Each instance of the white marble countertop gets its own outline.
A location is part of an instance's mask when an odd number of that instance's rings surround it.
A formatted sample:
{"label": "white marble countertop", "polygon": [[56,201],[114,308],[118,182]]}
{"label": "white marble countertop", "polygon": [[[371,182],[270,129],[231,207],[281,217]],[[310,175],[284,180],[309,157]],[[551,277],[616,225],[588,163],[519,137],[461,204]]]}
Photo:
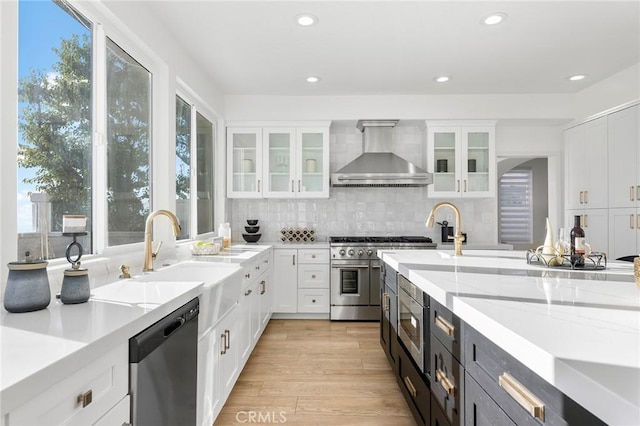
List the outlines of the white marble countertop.
{"label": "white marble countertop", "polygon": [[426,250],[380,251],[379,255],[387,264],[401,273],[437,301],[450,309],[463,320],[513,356],[543,378],[607,423],[613,425],[640,425],[640,289],[634,283],[631,263],[610,262],[605,271],[570,271],[527,265],[525,252],[479,251],[464,253],[462,257],[454,257],[452,251]]}

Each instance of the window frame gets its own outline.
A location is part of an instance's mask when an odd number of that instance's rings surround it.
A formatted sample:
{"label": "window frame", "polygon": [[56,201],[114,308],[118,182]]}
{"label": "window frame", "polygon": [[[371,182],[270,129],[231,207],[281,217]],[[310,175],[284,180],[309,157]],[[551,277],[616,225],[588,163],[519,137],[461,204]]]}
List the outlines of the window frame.
{"label": "window frame", "polygon": [[[189,88],[189,86],[179,78],[177,78],[177,86],[175,96],[179,96],[182,100],[191,106],[191,133],[190,154],[191,158],[190,171],[190,220],[189,239],[204,238],[213,236],[216,231],[215,227],[209,232],[201,234],[197,234],[197,203],[198,199],[197,194],[197,115],[199,114],[212,124],[213,145],[212,150],[213,158],[211,159],[212,163],[214,183],[212,182],[213,195],[212,195],[214,203],[213,207],[214,221],[217,208],[217,201],[218,186],[216,180],[217,163],[219,140],[217,116],[195,92]],[[173,145],[174,160],[175,165],[175,141]]]}

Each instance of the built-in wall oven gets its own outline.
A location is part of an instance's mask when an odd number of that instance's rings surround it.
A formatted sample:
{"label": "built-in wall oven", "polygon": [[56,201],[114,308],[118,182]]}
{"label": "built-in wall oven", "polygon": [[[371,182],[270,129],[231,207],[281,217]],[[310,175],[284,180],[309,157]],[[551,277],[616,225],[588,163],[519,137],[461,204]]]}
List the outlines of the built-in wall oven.
{"label": "built-in wall oven", "polygon": [[403,344],[422,373],[429,376],[430,333],[429,326],[429,297],[416,286],[403,276],[399,274],[398,279],[398,336],[401,343]]}
{"label": "built-in wall oven", "polygon": [[377,250],[382,249],[432,249],[437,246],[430,238],[421,236],[405,237],[331,237],[330,242],[331,251],[330,298],[330,320],[357,320],[380,321],[380,261],[377,256]]}

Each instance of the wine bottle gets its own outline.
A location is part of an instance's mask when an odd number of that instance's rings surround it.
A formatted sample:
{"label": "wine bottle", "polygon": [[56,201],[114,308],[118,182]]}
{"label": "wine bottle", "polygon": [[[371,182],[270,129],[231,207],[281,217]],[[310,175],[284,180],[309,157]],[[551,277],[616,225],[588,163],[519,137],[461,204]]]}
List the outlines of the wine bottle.
{"label": "wine bottle", "polygon": [[580,224],[580,220],[581,216],[577,215],[574,218],[574,226],[570,232],[570,243],[571,263],[576,267],[584,267],[584,260],[583,256],[585,253],[585,233]]}

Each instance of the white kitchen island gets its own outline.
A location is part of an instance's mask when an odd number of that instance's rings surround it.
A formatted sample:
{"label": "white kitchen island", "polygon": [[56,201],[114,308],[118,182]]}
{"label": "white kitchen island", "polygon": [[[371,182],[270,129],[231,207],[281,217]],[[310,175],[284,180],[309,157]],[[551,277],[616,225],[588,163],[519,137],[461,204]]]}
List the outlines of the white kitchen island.
{"label": "white kitchen island", "polygon": [[455,257],[452,251],[432,250],[413,250],[393,251],[379,251],[379,256],[386,264],[400,273],[465,322],[552,385],[607,423],[613,425],[640,425],[640,290],[633,281],[632,263],[610,262],[605,271],[574,271],[526,264],[526,252],[474,251]]}

